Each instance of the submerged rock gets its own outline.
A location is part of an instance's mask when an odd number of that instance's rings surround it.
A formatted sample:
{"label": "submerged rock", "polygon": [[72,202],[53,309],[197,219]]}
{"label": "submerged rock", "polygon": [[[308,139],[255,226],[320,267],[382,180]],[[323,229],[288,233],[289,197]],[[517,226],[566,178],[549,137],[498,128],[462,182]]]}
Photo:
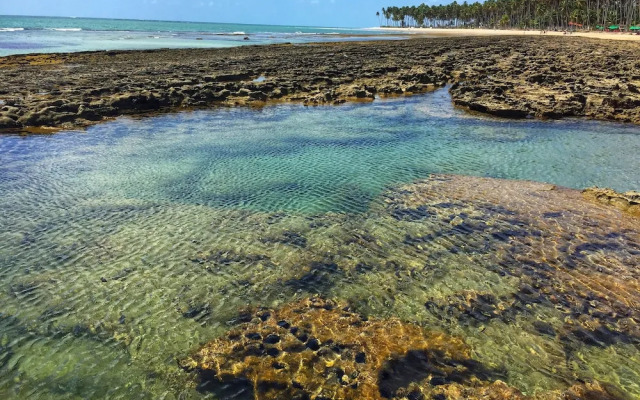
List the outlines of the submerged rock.
{"label": "submerged rock", "polygon": [[222,338],[211,341],[190,357],[179,361],[182,367],[190,371],[197,371],[203,380],[212,380],[224,385],[249,383],[255,399],[512,399],[564,400],[569,399],[623,399],[616,389],[596,382],[575,385],[564,392],[547,392],[531,397],[499,380],[501,373],[487,368],[471,358],[471,349],[462,339],[441,333],[428,331],[417,325],[394,319],[367,319],[353,312],[344,304],[316,297],[289,304],[277,310],[258,309],[245,313],[244,323],[229,332]]}
{"label": "submerged rock", "polygon": [[[181,363],[184,368],[199,371],[203,376],[212,371],[218,381],[225,382],[246,378],[251,384],[256,398],[326,398],[343,399],[395,397],[396,393],[413,382],[427,381],[435,376],[467,380],[476,375],[487,379],[492,373],[471,359],[469,347],[460,339],[440,333],[428,332],[416,325],[404,323],[396,319],[381,320],[364,318],[354,313],[342,304],[320,298],[310,298],[286,306],[278,310],[271,310],[269,319],[256,318],[228,333],[226,337],[212,341]],[[423,371],[412,371],[411,363],[417,360],[426,367]],[[263,314],[265,310],[257,310],[254,315]]]}
{"label": "submerged rock", "polygon": [[389,197],[385,206],[391,215],[403,214],[421,207],[424,213],[431,213],[444,222],[460,215],[460,210],[443,206],[445,200],[465,205],[465,230],[439,223],[440,229],[426,236],[406,238],[405,243],[415,247],[429,243],[458,244],[464,247],[467,254],[481,254],[495,261],[485,267],[500,276],[518,280],[508,293],[500,294],[463,290],[451,295],[432,298],[425,303],[426,310],[441,321],[453,324],[475,325],[494,320],[511,323],[519,316],[532,315],[536,309],[551,309],[563,315],[562,322],[553,327],[532,327],[537,334],[555,332],[566,345],[566,351],[581,345],[604,347],[619,343],[640,344],[640,314],[637,276],[640,271],[640,237],[635,220],[622,218],[618,210],[587,201],[582,197],[593,197],[606,204],[621,202],[628,210],[637,197],[633,192],[621,195],[609,190],[587,190],[582,196],[578,191],[532,182],[504,181],[492,179],[434,175],[430,179],[400,188],[395,195]]}

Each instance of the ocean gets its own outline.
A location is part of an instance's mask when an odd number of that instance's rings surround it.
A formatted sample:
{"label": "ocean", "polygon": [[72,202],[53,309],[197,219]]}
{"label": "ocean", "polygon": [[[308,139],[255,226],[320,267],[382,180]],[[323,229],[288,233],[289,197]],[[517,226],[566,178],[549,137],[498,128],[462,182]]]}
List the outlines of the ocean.
{"label": "ocean", "polygon": [[356,28],[261,25],[191,22],[104,19],[55,17],[9,16],[0,16],[0,56],[30,53],[70,52],[104,50],[135,50],[165,48],[214,48],[261,44],[359,40],[383,39],[398,39],[402,36],[388,35],[376,31]]}

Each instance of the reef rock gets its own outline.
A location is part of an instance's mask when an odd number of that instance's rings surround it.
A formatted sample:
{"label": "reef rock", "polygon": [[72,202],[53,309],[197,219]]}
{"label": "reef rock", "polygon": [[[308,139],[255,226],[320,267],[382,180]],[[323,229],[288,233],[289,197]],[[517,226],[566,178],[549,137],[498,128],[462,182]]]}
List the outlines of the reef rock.
{"label": "reef rock", "polygon": [[566,391],[545,392],[530,398],[498,379],[504,373],[489,369],[471,358],[471,349],[462,339],[441,333],[428,331],[417,325],[395,319],[369,319],[356,314],[343,304],[317,297],[286,305],[278,310],[256,309],[241,314],[239,319],[242,323],[223,337],[209,342],[192,356],[180,361],[181,366],[187,370],[199,372],[203,380],[218,381],[223,384],[250,384],[255,399],[491,399],[550,400],[587,399],[624,399],[615,391],[597,382],[577,384]]}
{"label": "reef rock", "polygon": [[211,372],[223,383],[245,378],[252,384],[256,399],[294,398],[305,399],[376,399],[402,397],[418,390],[410,386],[423,382],[438,384],[468,381],[472,379],[488,379],[492,373],[471,359],[469,347],[460,339],[441,333],[428,332],[416,325],[404,323],[397,319],[377,320],[362,317],[341,304],[319,298],[311,298],[286,306],[279,310],[256,310],[243,319],[252,319],[226,335],[207,344],[191,357],[180,362],[187,370],[198,370],[204,374]]}
{"label": "reef rock", "polygon": [[625,212],[635,216],[640,217],[640,192],[631,191],[624,193],[619,193],[611,189],[605,188],[592,187],[586,189],[582,192],[584,197],[591,200],[595,200],[601,203],[613,206]]}
{"label": "reef rock", "polygon": [[[595,119],[640,123],[640,96],[637,71],[640,46],[624,41],[611,41],[603,48],[601,41],[583,38],[515,36],[505,37],[426,38],[400,41],[360,42],[250,47],[243,46],[225,49],[167,49],[163,50],[92,52],[43,55],[16,55],[0,58],[0,69],[3,73],[2,100],[10,109],[0,108],[0,129],[10,130],[41,126],[63,128],[82,127],[122,114],[143,114],[197,107],[251,105],[260,106],[262,102],[289,101],[311,105],[338,104],[348,101],[373,101],[376,95],[386,96],[422,93],[453,82],[450,92],[454,104],[474,111],[505,118],[555,118],[581,116]],[[260,76],[270,76],[267,83],[253,82]],[[84,112],[78,112],[78,104],[83,104]]]}

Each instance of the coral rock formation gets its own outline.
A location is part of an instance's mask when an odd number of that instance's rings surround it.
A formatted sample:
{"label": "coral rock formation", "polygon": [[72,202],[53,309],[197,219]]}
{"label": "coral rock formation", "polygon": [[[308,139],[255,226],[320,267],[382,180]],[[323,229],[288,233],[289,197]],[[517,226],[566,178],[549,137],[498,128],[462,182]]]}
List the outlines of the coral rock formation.
{"label": "coral rock formation", "polygon": [[623,399],[614,390],[597,382],[578,384],[563,392],[547,392],[531,397],[497,379],[500,373],[486,368],[471,358],[471,349],[461,339],[441,333],[429,332],[415,324],[405,323],[397,319],[368,319],[353,312],[343,304],[316,297],[289,304],[278,310],[258,309],[242,313],[240,319],[243,323],[224,337],[211,341],[190,357],[179,362],[185,369],[199,371],[204,379],[210,379],[212,373],[217,381],[228,383],[249,381],[256,399],[516,399],[524,400]]}
{"label": "coral rock formation", "polygon": [[346,101],[372,101],[376,95],[385,96],[421,93],[452,83],[451,94],[455,105],[476,111],[505,118],[583,116],[596,119],[640,123],[640,78],[637,73],[640,48],[637,43],[611,41],[602,47],[602,41],[579,38],[537,37],[466,37],[372,42],[299,45],[279,45],[222,49],[192,49],[94,52],[47,55],[19,55],[0,58],[0,73],[4,82],[0,92],[0,129],[21,129],[45,126],[70,128],[89,125],[115,116],[218,105],[262,105],[266,102],[292,101],[309,105],[342,103]]}
{"label": "coral rock formation", "polygon": [[[279,310],[257,310],[250,315],[252,321],[231,332],[224,338],[215,340],[206,345],[192,357],[180,362],[186,369],[211,370],[220,381],[228,381],[243,377],[251,382],[256,398],[294,398],[373,399],[392,398],[407,392],[412,383],[431,380],[444,383],[452,380],[465,381],[477,375],[486,379],[490,373],[470,359],[470,348],[460,339],[440,333],[429,333],[416,325],[404,323],[396,319],[378,320],[364,318],[350,311],[344,305],[319,298],[312,298],[286,306]],[[415,364],[425,368],[416,369]]]}
{"label": "coral rock formation", "polygon": [[635,216],[640,217],[640,193],[638,192],[632,191],[624,193],[619,193],[611,189],[594,187],[592,188],[588,188],[582,191],[584,197],[591,200],[596,200],[601,203],[611,205],[623,211]]}

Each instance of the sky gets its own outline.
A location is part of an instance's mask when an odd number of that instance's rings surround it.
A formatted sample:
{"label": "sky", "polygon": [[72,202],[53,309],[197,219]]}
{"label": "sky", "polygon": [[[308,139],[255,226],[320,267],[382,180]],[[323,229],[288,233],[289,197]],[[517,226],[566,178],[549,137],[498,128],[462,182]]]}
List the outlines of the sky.
{"label": "sky", "polygon": [[335,27],[369,27],[378,25],[378,19],[375,14],[383,7],[392,6],[417,5],[423,2],[431,5],[447,3],[452,0],[425,0],[421,1],[409,0],[253,0],[17,0],[0,0],[0,15],[23,15],[110,18],[216,22],[259,24],[299,25]]}

